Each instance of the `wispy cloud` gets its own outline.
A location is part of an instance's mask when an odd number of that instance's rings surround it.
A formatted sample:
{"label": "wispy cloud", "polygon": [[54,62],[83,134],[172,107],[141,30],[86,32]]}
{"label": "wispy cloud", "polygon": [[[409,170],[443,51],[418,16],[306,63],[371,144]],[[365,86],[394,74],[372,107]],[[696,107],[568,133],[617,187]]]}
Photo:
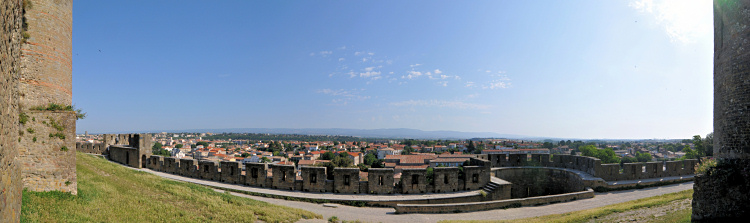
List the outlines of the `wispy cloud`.
{"label": "wispy cloud", "polygon": [[320,55],[324,57],[331,55],[333,52],[331,51],[322,51],[318,53],[320,54]]}
{"label": "wispy cloud", "polygon": [[498,80],[497,80],[490,82],[490,83],[482,88],[486,89],[488,88],[491,89],[502,89],[510,87],[511,84],[510,83]]}
{"label": "wispy cloud", "polygon": [[672,42],[689,43],[695,42],[697,38],[710,36],[713,32],[713,26],[711,1],[695,1],[673,0],[631,0],[628,6],[639,11],[639,12],[646,13],[654,17],[658,25],[662,27]]}
{"label": "wispy cloud", "polygon": [[372,98],[369,96],[364,96],[360,94],[365,90],[363,89],[354,89],[350,90],[340,89],[321,89],[316,91],[319,93],[328,95],[336,97],[331,102],[338,104],[347,104],[351,101],[362,101]]}
{"label": "wispy cloud", "polygon": [[487,105],[468,103],[460,101],[433,100],[407,100],[409,101],[394,102],[389,105],[401,107],[405,106],[412,107],[435,107],[441,108],[464,109],[488,109],[491,107]]}

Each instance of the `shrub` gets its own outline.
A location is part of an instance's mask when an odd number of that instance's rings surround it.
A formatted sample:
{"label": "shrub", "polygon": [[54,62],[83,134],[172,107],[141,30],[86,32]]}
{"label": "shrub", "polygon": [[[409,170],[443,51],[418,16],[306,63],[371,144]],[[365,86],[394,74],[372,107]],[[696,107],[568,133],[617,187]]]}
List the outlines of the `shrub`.
{"label": "shrub", "polygon": [[65,139],[65,135],[59,132],[57,133],[53,133],[55,134],[50,133],[49,136],[50,138],[55,137],[57,137],[64,140]]}
{"label": "shrub", "polygon": [[717,163],[716,159],[715,159],[711,157],[706,157],[702,158],[700,163],[694,167],[696,172],[696,174],[710,174],[709,172],[712,168],[716,167]]}
{"label": "shrub", "polygon": [[35,130],[31,128],[27,128],[27,132],[29,133],[33,133],[32,134],[36,131]]}
{"label": "shrub", "polygon": [[66,146],[62,146],[60,150],[64,152],[67,152],[69,150]]}
{"label": "shrub", "polygon": [[331,216],[328,220],[329,223],[339,223],[340,221],[337,216]]}
{"label": "shrub", "polygon": [[24,113],[20,113],[19,116],[19,123],[22,124],[26,124],[28,122],[29,116]]}

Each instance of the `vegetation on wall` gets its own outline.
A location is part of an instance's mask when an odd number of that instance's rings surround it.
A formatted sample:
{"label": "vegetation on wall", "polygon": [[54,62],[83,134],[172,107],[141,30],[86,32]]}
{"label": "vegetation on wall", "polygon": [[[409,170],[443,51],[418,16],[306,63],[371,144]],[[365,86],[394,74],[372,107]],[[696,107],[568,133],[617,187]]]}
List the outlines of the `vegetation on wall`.
{"label": "vegetation on wall", "polygon": [[86,117],[86,113],[81,110],[83,109],[76,109],[75,106],[69,105],[62,105],[54,103],[50,103],[46,106],[38,106],[30,108],[30,110],[45,111],[74,111],[76,114],[76,119],[79,120],[83,119]]}
{"label": "vegetation on wall", "polygon": [[29,38],[30,38],[30,34],[26,31],[28,31],[28,24],[26,16],[26,12],[34,7],[30,0],[23,0],[22,5],[22,11],[23,15],[22,20],[22,34],[21,32],[22,38],[22,43],[26,43]]}

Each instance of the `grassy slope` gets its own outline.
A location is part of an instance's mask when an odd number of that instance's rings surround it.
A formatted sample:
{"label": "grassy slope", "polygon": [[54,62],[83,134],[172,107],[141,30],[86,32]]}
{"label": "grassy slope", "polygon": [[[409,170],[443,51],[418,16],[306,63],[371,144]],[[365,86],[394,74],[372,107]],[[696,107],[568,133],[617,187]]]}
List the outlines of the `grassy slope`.
{"label": "grassy slope", "polygon": [[77,153],[78,196],[60,192],[23,192],[22,222],[133,222],[201,222],[212,221],[235,222],[253,222],[257,220],[269,222],[293,222],[303,218],[322,218],[322,216],[311,212],[267,203],[250,199],[237,197],[213,191],[209,188],[188,183],[167,180],[154,175],[129,169],[109,162],[104,159],[81,153]]}
{"label": "grassy slope", "polygon": [[[523,223],[546,222],[585,222],[592,219],[602,217],[614,213],[643,208],[647,208],[665,205],[672,201],[692,198],[693,189],[684,191],[652,197],[644,198],[632,201],[585,210],[561,214],[550,215],[531,218],[519,219],[507,221],[440,221],[443,222],[515,222]],[[689,210],[690,209],[672,213],[654,220],[660,222],[690,222],[691,211]]]}

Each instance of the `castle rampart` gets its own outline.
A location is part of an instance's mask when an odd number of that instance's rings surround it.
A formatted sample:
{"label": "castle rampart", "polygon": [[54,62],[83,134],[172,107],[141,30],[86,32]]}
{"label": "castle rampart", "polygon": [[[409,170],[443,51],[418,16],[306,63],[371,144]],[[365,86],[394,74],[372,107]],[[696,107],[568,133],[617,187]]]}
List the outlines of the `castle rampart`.
{"label": "castle rampart", "polygon": [[642,163],[610,164],[602,164],[600,159],[591,157],[568,155],[553,155],[550,161],[550,155],[546,154],[533,154],[530,159],[524,154],[511,154],[506,159],[506,154],[486,154],[488,160],[490,160],[491,167],[505,167],[538,166],[565,168],[579,170],[608,181],[634,180],[665,177],[682,176],[694,174],[694,167],[698,161],[694,159],[689,159],[678,161],[654,162]]}
{"label": "castle rampart", "polygon": [[0,118],[0,162],[0,219],[7,222],[20,222],[20,210],[21,212],[23,178],[21,174],[21,163],[18,159],[19,118],[18,81],[21,64],[20,57],[21,53],[22,5],[22,0],[1,0],[0,5],[0,20],[2,20],[0,31],[0,72],[0,110],[2,114]]}

